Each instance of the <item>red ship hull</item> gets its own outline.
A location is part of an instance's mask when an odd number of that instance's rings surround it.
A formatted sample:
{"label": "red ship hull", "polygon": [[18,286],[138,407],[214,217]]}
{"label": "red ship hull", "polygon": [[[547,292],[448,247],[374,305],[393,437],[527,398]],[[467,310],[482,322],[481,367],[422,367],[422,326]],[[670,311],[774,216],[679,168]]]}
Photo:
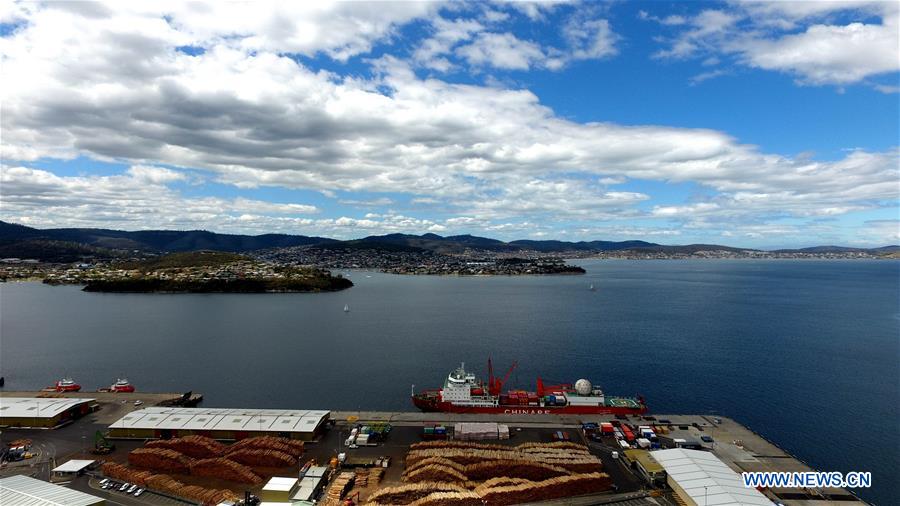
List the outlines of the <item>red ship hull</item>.
{"label": "red ship hull", "polygon": [[512,415],[561,415],[584,414],[640,415],[648,412],[646,405],[642,405],[638,408],[607,406],[545,406],[505,405],[478,407],[480,406],[462,406],[447,402],[439,401],[434,397],[428,397],[417,395],[411,398],[415,406],[424,412],[473,413],[507,414]]}

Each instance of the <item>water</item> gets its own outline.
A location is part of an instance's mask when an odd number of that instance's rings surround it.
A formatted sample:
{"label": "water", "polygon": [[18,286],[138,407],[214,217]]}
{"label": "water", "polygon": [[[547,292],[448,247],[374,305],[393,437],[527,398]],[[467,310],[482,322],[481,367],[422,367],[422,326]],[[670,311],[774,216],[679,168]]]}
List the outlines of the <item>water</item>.
{"label": "water", "polygon": [[108,385],[124,373],[141,391],[202,391],[205,406],[408,410],[410,386],[435,387],[462,360],[483,376],[488,355],[503,373],[512,359],[520,362],[510,381],[529,388],[538,374],[549,382],[591,377],[613,395],[643,394],[656,413],[712,413],[734,417],[816,468],[824,470],[873,470],[875,487],[859,495],[880,504],[897,504],[900,497],[897,435],[900,394],[900,262],[891,261],[586,261],[586,276],[522,277],[419,277],[352,272],[355,287],[345,292],[320,294],[101,294],[81,292],[78,287],[51,287],[35,283],[0,284],[0,364],[8,390],[37,389],[68,373],[89,390]]}

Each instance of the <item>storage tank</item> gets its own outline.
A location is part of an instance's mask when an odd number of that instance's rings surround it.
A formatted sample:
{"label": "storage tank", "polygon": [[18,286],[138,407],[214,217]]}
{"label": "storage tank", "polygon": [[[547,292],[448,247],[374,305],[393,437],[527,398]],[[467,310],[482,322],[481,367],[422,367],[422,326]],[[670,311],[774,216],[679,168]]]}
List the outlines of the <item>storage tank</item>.
{"label": "storage tank", "polygon": [[592,385],[590,381],[586,379],[578,379],[575,384],[575,391],[580,395],[590,395],[592,391]]}

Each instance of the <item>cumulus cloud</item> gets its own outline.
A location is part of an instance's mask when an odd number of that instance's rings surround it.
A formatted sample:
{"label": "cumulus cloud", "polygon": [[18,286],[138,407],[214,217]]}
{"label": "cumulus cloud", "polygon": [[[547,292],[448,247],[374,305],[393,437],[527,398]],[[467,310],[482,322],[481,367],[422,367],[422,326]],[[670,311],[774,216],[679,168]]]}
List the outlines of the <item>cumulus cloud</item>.
{"label": "cumulus cloud", "polygon": [[[678,24],[644,13],[640,18],[678,27],[674,36],[665,38],[665,46],[654,55],[659,58],[676,59],[700,57],[732,56],[737,63],[751,67],[781,72],[795,76],[799,83],[813,85],[845,85],[864,82],[869,78],[900,70],[900,46],[897,35],[900,30],[900,8],[896,2],[853,1],[849,2],[735,2],[725,8],[704,10]],[[838,14],[851,17],[853,21],[843,21]],[[871,21],[874,16],[879,22]]]}
{"label": "cumulus cloud", "polygon": [[[455,83],[416,76],[415,65],[441,58],[469,42],[497,33],[484,30],[485,22],[435,21],[441,43],[420,46],[421,58],[409,63],[387,55],[371,62],[372,78],[311,69],[285,53],[326,54],[338,59],[365,52],[372,43],[390,36],[404,20],[430,13],[431,5],[392,6],[371,20],[362,43],[352,36],[299,29],[311,20],[339,18],[322,24],[339,32],[349,22],[366,24],[369,14],[338,6],[316,8],[281,25],[272,16],[250,13],[242,21],[238,4],[230,4],[220,28],[186,5],[88,4],[56,3],[17,11],[21,26],[0,40],[5,79],[0,82],[2,157],[20,163],[3,167],[2,215],[29,224],[78,225],[106,223],[124,228],[166,227],[331,232],[342,237],[357,230],[390,231],[457,230],[467,225],[455,218],[478,219],[482,230],[511,233],[552,220],[611,220],[638,217],[660,220],[703,219],[712,216],[828,216],[895,203],[898,153],[855,151],[838,160],[825,162],[766,153],[716,130],[648,125],[626,126],[613,123],[579,123],[558,116],[529,91]],[[382,213],[377,217],[308,217],[319,209],[306,203],[270,203],[252,200],[186,196],[174,189],[194,176],[247,189],[266,186],[316,190],[330,198],[341,192],[388,192],[410,195],[412,207],[441,213],[441,219]],[[614,188],[633,179],[696,183],[717,193],[714,209],[688,204],[672,211],[648,209],[649,193]],[[127,173],[115,176],[65,177],[27,167],[29,160],[81,157],[130,163]],[[559,58],[596,58],[611,54],[615,37],[603,20],[568,29],[571,48]],[[484,52],[472,58],[502,61],[509,67],[546,65],[548,48],[526,46],[524,54],[515,52],[524,39],[509,39],[498,33],[510,54]],[[728,30],[733,21],[708,12],[706,30]],[[345,204],[377,207],[391,204],[378,198],[349,198]]]}
{"label": "cumulus cloud", "polygon": [[227,199],[215,197],[187,197],[170,188],[169,183],[182,180],[177,172],[158,167],[132,166],[125,174],[109,176],[58,176],[48,171],[19,166],[2,166],[0,173],[0,209],[5,217],[31,226],[96,226],[100,224],[111,227],[133,229],[160,228],[207,228],[219,226],[228,230],[228,224],[245,214],[304,215],[319,212],[315,206],[295,203],[276,203],[243,198]]}

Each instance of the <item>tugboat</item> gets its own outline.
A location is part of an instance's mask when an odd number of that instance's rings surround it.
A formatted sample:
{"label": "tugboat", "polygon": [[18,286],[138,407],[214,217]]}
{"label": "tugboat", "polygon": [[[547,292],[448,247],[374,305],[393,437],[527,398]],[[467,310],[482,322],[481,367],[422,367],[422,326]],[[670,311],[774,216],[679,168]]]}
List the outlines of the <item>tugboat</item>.
{"label": "tugboat", "polygon": [[615,397],[605,395],[603,391],[586,379],[580,379],[573,384],[546,385],[538,377],[536,392],[517,390],[503,391],[503,386],[516,366],[515,361],[503,379],[493,376],[492,362],[488,359],[489,380],[486,385],[465,369],[464,364],[449,374],[442,388],[412,393],[412,401],[416,407],[425,412],[525,414],[644,414],[648,409],[643,398]]}
{"label": "tugboat", "polygon": [[110,386],[110,391],[113,392],[126,393],[130,393],[135,391],[135,387],[131,384],[130,384],[128,380],[124,378],[118,378],[114,384]]}
{"label": "tugboat", "polygon": [[77,384],[73,379],[69,378],[63,378],[55,383],[55,385],[45,388],[44,391],[67,392],[77,392],[81,390],[81,385]]}

